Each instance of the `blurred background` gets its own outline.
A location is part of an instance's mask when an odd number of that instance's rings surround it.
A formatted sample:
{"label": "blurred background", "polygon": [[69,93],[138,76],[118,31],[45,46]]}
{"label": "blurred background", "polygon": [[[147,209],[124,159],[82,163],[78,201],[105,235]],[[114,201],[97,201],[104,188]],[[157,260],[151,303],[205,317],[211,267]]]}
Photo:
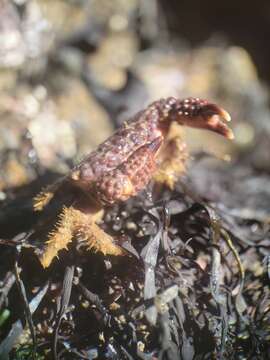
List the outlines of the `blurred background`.
{"label": "blurred background", "polygon": [[270,2],[262,0],[257,4],[243,0],[234,1],[142,0],[0,0],[0,197],[2,201],[7,196],[5,190],[27,184],[46,171],[65,173],[71,164],[106,138],[120,123],[152,101],[161,97],[172,96],[180,97],[197,96],[215,101],[231,113],[236,141],[230,142],[216,135],[197,130],[185,130],[186,140],[192,153],[209,152],[221,159],[246,164],[260,172],[269,172],[270,118],[269,104],[270,58],[269,36],[270,30]]}

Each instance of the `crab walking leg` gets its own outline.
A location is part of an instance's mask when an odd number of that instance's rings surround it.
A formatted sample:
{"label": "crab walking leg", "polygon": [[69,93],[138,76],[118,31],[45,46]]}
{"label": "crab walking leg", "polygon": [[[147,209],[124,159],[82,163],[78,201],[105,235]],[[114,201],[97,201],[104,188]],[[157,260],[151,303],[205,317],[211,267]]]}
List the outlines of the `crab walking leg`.
{"label": "crab walking leg", "polygon": [[49,238],[46,243],[45,250],[40,259],[41,264],[45,268],[49,267],[54,257],[57,256],[58,252],[63,249],[67,249],[68,242],[71,242],[73,236],[74,222],[76,216],[75,209],[71,208],[64,207],[62,213],[60,214],[59,219],[54,230],[50,233]]}
{"label": "crab walking leg", "polygon": [[55,228],[51,233],[47,242],[46,243],[46,247],[44,252],[40,259],[41,264],[45,268],[49,267],[54,257],[57,256],[59,251],[63,249],[67,249],[67,245],[71,242],[74,236],[82,238],[88,242],[89,248],[97,252],[99,251],[106,255],[124,255],[125,252],[118,246],[114,244],[114,240],[99,227],[95,222],[101,218],[101,212],[99,211],[94,214],[84,214],[79,210],[72,207],[64,207]]}
{"label": "crab walking leg", "polygon": [[123,249],[115,244],[113,238],[102,230],[96,223],[88,221],[80,226],[76,234],[75,235],[88,242],[89,250],[93,250],[95,252],[100,252],[106,255],[113,255],[117,256],[120,255],[124,255],[127,253]]}
{"label": "crab walking leg", "polygon": [[63,183],[65,179],[65,177],[62,177],[52,184],[47,186],[39,193],[34,197],[33,202],[33,207],[34,211],[42,211],[49,203],[52,199],[57,191],[61,186]]}

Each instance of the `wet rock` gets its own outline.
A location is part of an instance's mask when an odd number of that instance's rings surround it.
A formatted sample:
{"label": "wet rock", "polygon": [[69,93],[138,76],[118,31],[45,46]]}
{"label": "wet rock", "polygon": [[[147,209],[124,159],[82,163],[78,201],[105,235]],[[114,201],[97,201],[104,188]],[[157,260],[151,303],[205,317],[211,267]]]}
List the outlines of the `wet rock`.
{"label": "wet rock", "polygon": [[11,68],[19,68],[26,64],[26,70],[29,69],[29,62],[36,61],[43,65],[43,59],[40,58],[51,49],[54,42],[54,38],[49,24],[43,16],[38,4],[34,1],[29,1],[22,6],[21,12],[18,11],[18,7],[15,6],[14,2],[3,0],[1,5],[0,46],[0,67]]}

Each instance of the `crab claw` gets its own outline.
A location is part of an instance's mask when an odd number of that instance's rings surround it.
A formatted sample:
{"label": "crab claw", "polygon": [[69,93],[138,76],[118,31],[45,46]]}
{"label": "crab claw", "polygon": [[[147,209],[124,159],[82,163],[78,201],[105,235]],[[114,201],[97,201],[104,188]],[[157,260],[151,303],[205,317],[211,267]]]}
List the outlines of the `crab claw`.
{"label": "crab claw", "polygon": [[228,122],[232,120],[228,112],[215,104],[209,103],[209,104],[202,106],[202,107],[198,115],[199,115],[199,120],[201,117],[201,121],[197,121],[201,124],[201,127],[215,132],[220,134],[229,139],[233,139],[234,135],[232,131],[227,125],[224,121]]}
{"label": "crab claw", "polygon": [[232,130],[227,126],[226,122],[231,121],[231,117],[227,111],[215,104],[211,103],[207,101],[196,98],[190,98],[186,99],[176,106],[176,111],[177,115],[176,121],[179,123],[190,127],[206,129],[217,133],[229,139],[233,139],[234,137]]}

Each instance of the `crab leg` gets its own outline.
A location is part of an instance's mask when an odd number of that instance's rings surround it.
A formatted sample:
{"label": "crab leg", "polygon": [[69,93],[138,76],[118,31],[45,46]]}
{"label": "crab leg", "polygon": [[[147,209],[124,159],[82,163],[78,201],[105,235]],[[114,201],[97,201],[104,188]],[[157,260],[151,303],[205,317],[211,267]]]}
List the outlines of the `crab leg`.
{"label": "crab leg", "polygon": [[114,243],[114,239],[103,231],[95,222],[102,217],[102,213],[99,211],[89,216],[89,214],[84,214],[83,212],[72,207],[64,207],[54,230],[52,231],[46,244],[45,250],[40,259],[41,264],[45,268],[49,267],[53,259],[57,256],[59,251],[63,249],[67,249],[68,244],[72,241],[73,237],[79,237],[87,241],[89,248],[97,252],[99,251],[106,255],[108,254],[113,255],[122,255],[126,252]]}

